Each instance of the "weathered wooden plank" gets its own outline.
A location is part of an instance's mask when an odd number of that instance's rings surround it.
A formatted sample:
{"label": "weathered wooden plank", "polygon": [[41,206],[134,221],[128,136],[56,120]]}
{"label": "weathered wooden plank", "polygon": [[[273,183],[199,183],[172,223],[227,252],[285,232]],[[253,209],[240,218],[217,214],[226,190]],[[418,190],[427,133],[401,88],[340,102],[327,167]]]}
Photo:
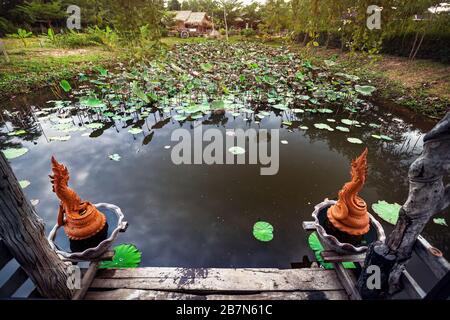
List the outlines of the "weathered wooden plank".
{"label": "weathered wooden plank", "polygon": [[79,300],[83,299],[90,285],[95,277],[96,274],[98,269],[99,262],[91,262],[88,268],[81,281],[80,289],[75,292],[72,299],[75,300]]}
{"label": "weathered wooden plank", "polygon": [[419,235],[415,244],[414,249],[415,252],[421,259],[431,270],[437,278],[441,278],[445,276],[450,270],[450,263],[445,259],[440,251],[432,246],[423,236]]}
{"label": "weathered wooden plank", "polygon": [[401,280],[404,287],[404,289],[412,298],[416,299],[420,299],[424,298],[426,294],[425,292],[409,273],[405,270],[404,270],[401,276]]}
{"label": "weathered wooden plank", "polygon": [[10,261],[14,258],[13,257],[10,253],[8,249],[4,244],[3,241],[0,240],[0,270]]}
{"label": "weathered wooden plank", "polygon": [[340,262],[364,262],[366,254],[351,254],[345,255],[339,254],[334,251],[330,250],[325,250],[321,252],[321,255],[325,262],[335,263]]}
{"label": "weathered wooden plank", "polygon": [[339,280],[340,280],[348,295],[351,300],[361,300],[361,296],[356,288],[356,280],[355,276],[340,263],[334,263],[333,265]]}
{"label": "weathered wooden plank", "polygon": [[207,295],[191,294],[165,291],[130,289],[114,289],[116,290],[98,291],[89,291],[84,298],[87,300],[347,300],[348,296],[344,290],[330,291],[308,291],[269,292],[263,292],[255,294],[228,294],[211,294]]}
{"label": "weathered wooden plank", "polygon": [[10,298],[23,284],[28,278],[28,276],[25,272],[20,266],[4,284],[0,289],[0,298]]}
{"label": "weathered wooden plank", "polygon": [[134,269],[121,269],[99,270],[96,277],[91,286],[93,288],[124,288],[135,289],[187,291],[192,290],[221,292],[219,291],[301,291],[342,290],[343,288],[334,271],[317,268],[309,269],[228,269],[174,268],[138,268]]}

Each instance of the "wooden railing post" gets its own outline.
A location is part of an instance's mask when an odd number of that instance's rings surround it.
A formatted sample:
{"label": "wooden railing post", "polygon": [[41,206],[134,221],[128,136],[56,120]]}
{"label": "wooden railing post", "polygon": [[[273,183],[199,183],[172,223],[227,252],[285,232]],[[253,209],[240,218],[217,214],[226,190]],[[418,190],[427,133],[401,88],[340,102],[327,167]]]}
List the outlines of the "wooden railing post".
{"label": "wooden railing post", "polygon": [[[408,178],[410,185],[408,198],[400,210],[399,219],[392,233],[388,236],[385,244],[377,243],[373,244],[369,251],[364,268],[358,283],[358,288],[364,298],[375,298],[398,292],[402,289],[401,280],[403,271],[406,263],[411,257],[417,238],[433,215],[442,211],[450,205],[450,186],[444,187],[443,177],[450,172],[450,111],[424,138],[424,149],[421,155],[410,167]],[[371,265],[371,261],[376,261],[382,273],[381,278],[383,282],[380,289],[371,289],[367,287],[366,279],[370,276],[366,269]]]}
{"label": "wooden railing post", "polygon": [[26,198],[12,170],[2,152],[0,152],[0,237],[13,256],[31,279],[38,289],[39,293],[44,297],[56,299],[69,299],[73,296],[68,284],[68,279],[70,272],[67,264],[63,262],[51,248],[45,236],[43,221],[38,217],[29,201]]}

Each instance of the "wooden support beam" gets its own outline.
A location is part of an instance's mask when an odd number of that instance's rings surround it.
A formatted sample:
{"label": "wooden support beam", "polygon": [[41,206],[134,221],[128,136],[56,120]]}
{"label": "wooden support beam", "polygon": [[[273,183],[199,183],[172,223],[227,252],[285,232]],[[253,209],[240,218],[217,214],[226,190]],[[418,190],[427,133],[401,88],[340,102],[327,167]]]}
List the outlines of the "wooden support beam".
{"label": "wooden support beam", "polygon": [[417,299],[421,299],[425,297],[426,293],[409,273],[408,271],[404,270],[402,273],[401,277],[401,281],[404,289],[406,293],[413,298]]}
{"label": "wooden support beam", "polygon": [[366,256],[365,252],[364,254],[350,254],[344,255],[334,252],[336,251],[330,250],[325,250],[321,252],[321,255],[324,260],[324,262],[336,263],[341,262],[364,262]]}
{"label": "wooden support beam", "polygon": [[87,292],[89,287],[94,279],[97,272],[97,270],[99,262],[91,262],[86,273],[85,273],[81,282],[81,288],[75,292],[73,297],[72,300],[82,300]]}
{"label": "wooden support beam", "polygon": [[72,293],[67,285],[68,273],[67,266],[50,247],[44,233],[44,226],[42,221],[35,212],[33,207],[26,198],[12,170],[2,152],[0,152],[0,237],[11,254],[14,257],[38,288],[42,296],[57,299],[71,299]]}
{"label": "wooden support beam", "polygon": [[356,279],[354,275],[340,263],[333,263],[334,268],[338,277],[345,289],[351,300],[361,300],[361,296],[357,289],[356,288]]}
{"label": "wooden support beam", "polygon": [[431,245],[425,238],[419,235],[414,247],[415,252],[426,265],[427,265],[437,278],[441,278],[445,276],[450,270],[450,264],[443,256],[442,252],[436,248]]}
{"label": "wooden support beam", "polygon": [[0,289],[0,298],[10,298],[24,283],[28,278],[28,276],[25,272],[20,266],[4,284]]}

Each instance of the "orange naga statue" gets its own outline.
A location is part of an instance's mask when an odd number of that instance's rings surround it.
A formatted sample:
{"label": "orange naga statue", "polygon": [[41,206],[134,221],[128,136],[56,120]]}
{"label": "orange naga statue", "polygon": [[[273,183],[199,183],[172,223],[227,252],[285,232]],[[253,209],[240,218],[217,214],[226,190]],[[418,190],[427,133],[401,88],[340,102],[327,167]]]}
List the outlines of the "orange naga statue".
{"label": "orange naga statue", "polygon": [[327,216],[329,221],[334,227],[340,231],[353,236],[360,236],[365,234],[369,231],[370,225],[370,220],[365,201],[357,194],[362,188],[365,182],[367,173],[367,158],[368,148],[356,159],[352,161],[351,170],[351,174],[352,180],[344,185],[342,189],[340,190],[337,203],[328,209]]}
{"label": "orange naga statue", "polygon": [[94,236],[104,228],[106,223],[106,218],[95,206],[88,202],[81,201],[79,197],[73,190],[68,187],[69,175],[68,169],[63,165],[57,162],[53,156],[51,160],[53,175],[49,176],[53,185],[53,191],[61,201],[60,204],[57,222],[59,226],[64,226],[64,230],[69,239],[74,240],[83,240]]}

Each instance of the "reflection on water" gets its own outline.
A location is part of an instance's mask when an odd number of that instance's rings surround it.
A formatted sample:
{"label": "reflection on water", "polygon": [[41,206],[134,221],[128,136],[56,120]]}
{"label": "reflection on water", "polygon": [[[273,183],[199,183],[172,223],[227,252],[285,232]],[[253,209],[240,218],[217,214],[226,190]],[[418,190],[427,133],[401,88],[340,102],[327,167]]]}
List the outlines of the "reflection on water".
{"label": "reflection on water", "polygon": [[[18,180],[27,179],[32,184],[24,190],[29,199],[38,199],[37,212],[44,218],[48,232],[57,220],[58,200],[52,192],[48,176],[50,172],[50,156],[54,155],[71,170],[70,184],[82,198],[93,203],[106,202],[120,206],[130,224],[127,232],[118,236],[121,243],[134,243],[142,252],[143,266],[228,267],[272,267],[289,268],[292,262],[300,262],[305,255],[313,256],[307,245],[307,235],[301,228],[301,221],[310,220],[314,205],[326,198],[335,198],[339,189],[349,178],[349,163],[367,146],[369,150],[369,173],[367,183],[361,195],[370,206],[379,200],[401,203],[405,200],[408,192],[407,171],[410,164],[421,152],[423,135],[432,125],[397,115],[395,109],[379,111],[376,106],[358,115],[357,120],[364,125],[351,127],[351,133],[315,129],[314,123],[328,123],[333,128],[350,115],[346,112],[334,109],[332,114],[308,113],[295,114],[291,111],[277,111],[262,119],[255,119],[254,114],[234,116],[230,113],[211,113],[198,120],[179,122],[169,117],[170,112],[151,107],[111,120],[104,119],[100,115],[61,108],[51,109],[53,105],[45,103],[55,97],[42,94],[38,96],[20,97],[2,105],[7,111],[2,113],[0,138],[2,149],[24,146],[30,152],[10,161]],[[173,165],[170,156],[171,150],[163,147],[174,144],[170,139],[171,132],[179,126],[193,131],[194,125],[202,123],[204,128],[217,127],[225,133],[226,129],[243,128],[280,129],[280,140],[287,140],[290,144],[280,146],[280,170],[276,176],[261,176],[257,165]],[[430,223],[424,232],[425,237],[449,256],[449,234],[446,228]],[[253,239],[252,225],[259,220],[269,221],[274,227],[274,241],[263,243]],[[370,136],[375,132],[367,129],[369,123],[383,124],[384,132],[393,138],[394,142],[383,142]],[[365,142],[361,145],[348,143],[346,137],[358,137]],[[142,132],[133,135],[127,131],[131,128],[142,128]],[[55,141],[53,137],[69,135],[68,141]],[[120,161],[111,161],[108,155],[120,154]],[[26,134],[10,135],[20,129],[24,129]],[[56,112],[63,121],[55,124]],[[99,122],[104,123],[100,129],[91,124]],[[292,121],[292,126],[285,126],[281,121]],[[383,223],[388,233],[393,228]],[[309,131],[301,129],[300,125],[309,127]],[[439,216],[449,217],[447,212]]]}

